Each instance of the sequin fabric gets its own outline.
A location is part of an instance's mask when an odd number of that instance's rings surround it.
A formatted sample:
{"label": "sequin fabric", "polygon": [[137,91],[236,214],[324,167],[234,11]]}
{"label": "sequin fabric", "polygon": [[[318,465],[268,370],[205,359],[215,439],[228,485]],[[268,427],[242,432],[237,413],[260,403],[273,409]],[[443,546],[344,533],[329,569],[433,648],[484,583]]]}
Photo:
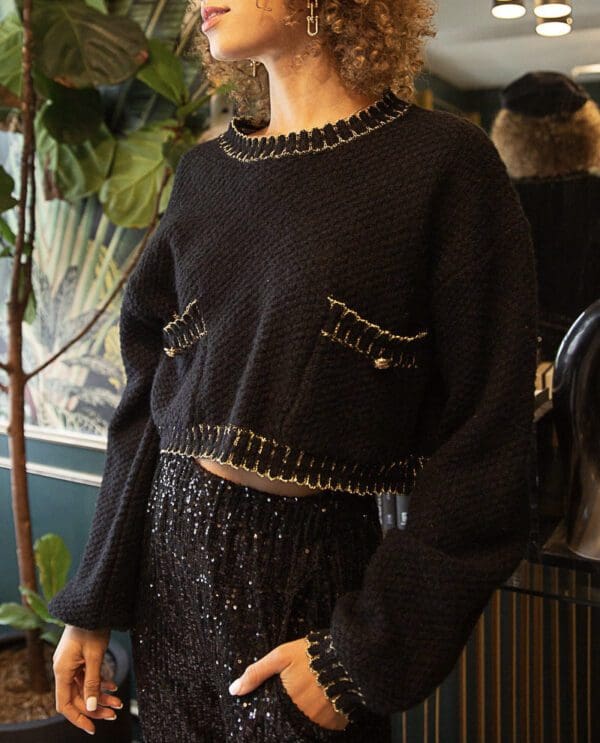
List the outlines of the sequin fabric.
{"label": "sequin fabric", "polygon": [[147,505],[139,587],[131,636],[138,703],[144,743],[212,743],[233,741],[292,743],[308,741],[391,742],[391,718],[370,714],[342,730],[329,730],[312,721],[292,700],[277,673],[247,695],[231,696],[227,686],[250,664],[278,645],[304,636],[311,628],[327,626],[336,600],[340,594],[360,588],[367,562],[383,538],[375,497],[325,490],[306,496],[281,496],[234,483],[202,468],[191,458],[161,452]]}

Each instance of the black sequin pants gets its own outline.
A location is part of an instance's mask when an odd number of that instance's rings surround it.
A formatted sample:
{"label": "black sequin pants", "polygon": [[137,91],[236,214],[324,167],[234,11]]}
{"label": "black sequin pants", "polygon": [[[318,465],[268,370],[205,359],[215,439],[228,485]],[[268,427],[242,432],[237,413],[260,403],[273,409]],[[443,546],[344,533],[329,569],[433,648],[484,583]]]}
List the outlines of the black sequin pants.
{"label": "black sequin pants", "polygon": [[204,469],[191,458],[162,452],[160,456],[148,504],[135,624],[131,634],[140,722],[145,743],[220,743],[227,741],[294,743],[308,741],[389,742],[391,738],[390,718],[374,716],[364,722],[349,723],[343,731],[328,730],[313,722],[291,699],[276,673],[251,692],[240,696],[229,695],[228,686],[250,664],[280,644],[303,637],[310,628],[328,627],[334,603],[340,594],[359,588],[367,561],[382,539],[376,499],[324,489],[308,496],[282,496],[236,484]]}

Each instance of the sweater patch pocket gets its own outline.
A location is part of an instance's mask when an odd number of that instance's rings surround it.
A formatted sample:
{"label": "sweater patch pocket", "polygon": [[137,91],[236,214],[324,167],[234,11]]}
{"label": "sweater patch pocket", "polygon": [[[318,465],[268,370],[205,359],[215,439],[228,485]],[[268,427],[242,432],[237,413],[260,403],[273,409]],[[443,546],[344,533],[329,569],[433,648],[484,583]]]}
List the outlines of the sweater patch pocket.
{"label": "sweater patch pocket", "polygon": [[[321,317],[315,324],[313,348],[282,422],[280,435],[283,440],[293,440],[299,448],[314,451],[335,451],[335,438],[332,434],[332,420],[337,431],[343,432],[344,452],[360,452],[365,461],[389,458],[395,455],[395,442],[406,439],[405,421],[416,419],[431,373],[432,333],[424,322],[407,318],[399,324],[381,327],[336,297],[328,296],[321,310]],[[372,436],[365,436],[365,429],[356,424],[362,415],[377,423],[377,432]]]}
{"label": "sweater patch pocket", "polygon": [[167,356],[172,357],[185,351],[191,347],[202,337],[207,333],[206,328],[199,304],[197,299],[193,299],[185,308],[181,314],[174,313],[174,318],[166,325],[162,328],[163,336],[163,349]]}
{"label": "sweater patch pocket", "polygon": [[385,369],[399,367],[410,369],[419,367],[421,353],[429,334],[427,328],[422,328],[413,332],[404,334],[395,333],[369,321],[342,301],[328,295],[329,310],[324,324],[320,331],[320,335],[328,340],[357,354],[376,369]]}

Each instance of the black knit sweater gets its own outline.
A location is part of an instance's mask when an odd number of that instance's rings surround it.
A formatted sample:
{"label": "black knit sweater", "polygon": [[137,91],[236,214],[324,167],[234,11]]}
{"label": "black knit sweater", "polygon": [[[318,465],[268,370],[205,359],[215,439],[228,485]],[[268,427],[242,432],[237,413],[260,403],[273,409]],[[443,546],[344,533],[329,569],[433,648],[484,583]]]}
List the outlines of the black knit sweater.
{"label": "black knit sweater", "polygon": [[272,138],[247,136],[252,124],[238,117],[221,136],[193,147],[179,164],[168,208],[126,287],[119,330],[128,383],[109,427],[106,464],[92,527],[78,572],[49,604],[51,612],[72,625],[126,629],[132,626],[144,509],[159,452],[208,457],[281,480],[367,495],[387,492],[412,494],[406,529],[389,529],[366,570],[362,588],[338,597],[330,626],[309,632],[311,666],[341,710],[350,713],[365,707],[382,714],[406,709],[425,699],[450,672],[489,597],[522,559],[528,533],[528,477],[533,411],[537,317],[535,268],[528,224],[495,147],[480,128],[453,115],[409,105],[389,91],[358,115],[317,129]]}

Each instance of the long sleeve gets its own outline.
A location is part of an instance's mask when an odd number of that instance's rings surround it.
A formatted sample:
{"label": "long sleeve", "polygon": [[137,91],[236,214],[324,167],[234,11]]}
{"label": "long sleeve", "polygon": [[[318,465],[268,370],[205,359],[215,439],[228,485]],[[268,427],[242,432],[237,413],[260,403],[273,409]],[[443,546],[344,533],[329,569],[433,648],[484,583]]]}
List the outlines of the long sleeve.
{"label": "long sleeve", "polygon": [[75,574],[49,602],[50,613],[69,624],[88,629],[105,627],[126,631],[133,625],[145,510],[159,453],[159,435],[151,414],[151,389],[157,366],[163,355],[163,328],[177,305],[169,237],[173,222],[173,206],[178,204],[186,178],[184,172],[185,154],[176,172],[167,210],[152,235],[126,284],[122,302],[119,329],[121,354],[126,373],[126,385],[108,427],[106,456],[102,480],[90,529],[82,558]]}
{"label": "long sleeve", "polygon": [[[468,638],[494,591],[510,576],[524,555],[529,531],[529,487],[532,450],[537,308],[535,265],[529,228],[498,152],[482,130],[468,124],[461,149],[450,157],[432,210],[430,311],[435,359],[444,393],[442,411],[437,423],[435,446],[413,488],[406,527],[389,529],[367,566],[360,589],[338,597],[330,625],[307,634],[313,671],[332,685],[332,679],[344,677],[346,686],[338,684],[340,708],[347,713],[363,705],[381,715],[405,710],[425,700],[453,669]],[[328,649],[333,661],[322,661]]]}
{"label": "long sleeve", "polygon": [[153,377],[162,349],[162,327],[166,321],[152,313],[144,301],[143,295],[154,296],[163,288],[158,284],[165,246],[159,225],[126,285],[122,303],[119,328],[121,353],[126,373],[126,385],[108,427],[106,458],[101,485],[92,522],[84,552],[76,573],[49,602],[49,611],[67,623],[87,629],[106,627],[125,630],[131,626],[145,503],[150,487],[159,449],[158,434],[150,414],[150,390]]}

